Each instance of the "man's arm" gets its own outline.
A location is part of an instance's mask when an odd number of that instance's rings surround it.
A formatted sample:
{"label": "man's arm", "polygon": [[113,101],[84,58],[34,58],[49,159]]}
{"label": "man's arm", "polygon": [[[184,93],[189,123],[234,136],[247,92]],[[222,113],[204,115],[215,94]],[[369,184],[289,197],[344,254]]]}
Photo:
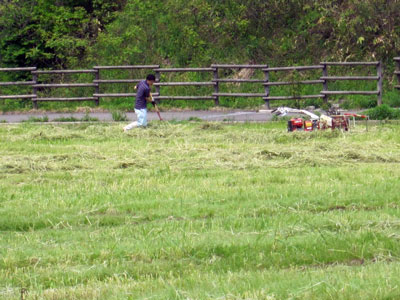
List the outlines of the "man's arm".
{"label": "man's arm", "polygon": [[137,97],[141,97],[145,96],[144,97],[147,102],[152,102],[153,100],[152,96],[150,91],[143,88],[142,87],[138,88],[138,86],[135,86],[135,90],[137,90]]}
{"label": "man's arm", "polygon": [[150,91],[149,93],[149,96],[145,98],[147,102],[154,103],[154,100],[152,95]]}
{"label": "man's arm", "polygon": [[152,96],[151,96],[147,98],[146,97],[146,101],[150,103],[154,103],[155,102]]}

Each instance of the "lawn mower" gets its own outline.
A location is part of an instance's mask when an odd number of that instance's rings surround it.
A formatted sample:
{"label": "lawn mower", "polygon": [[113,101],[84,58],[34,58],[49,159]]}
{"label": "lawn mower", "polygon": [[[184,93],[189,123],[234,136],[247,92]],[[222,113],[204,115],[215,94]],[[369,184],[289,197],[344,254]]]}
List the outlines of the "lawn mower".
{"label": "lawn mower", "polygon": [[368,122],[368,116],[351,113],[338,114],[332,115],[326,115],[324,114],[320,116],[306,110],[296,109],[291,108],[287,107],[279,107],[271,112],[279,116],[284,116],[290,113],[304,114],[308,116],[310,120],[303,118],[293,118],[288,121],[288,132],[299,131],[308,131],[332,129],[340,129],[346,131],[348,131],[350,127],[350,118],[353,118],[353,123],[355,127],[355,118],[360,118],[364,119]]}

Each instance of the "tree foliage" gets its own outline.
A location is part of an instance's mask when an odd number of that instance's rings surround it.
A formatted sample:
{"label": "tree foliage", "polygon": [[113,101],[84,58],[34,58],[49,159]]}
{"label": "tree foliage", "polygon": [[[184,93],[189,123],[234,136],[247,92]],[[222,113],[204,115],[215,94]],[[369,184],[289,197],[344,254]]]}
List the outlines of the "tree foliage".
{"label": "tree foliage", "polygon": [[165,65],[203,65],[212,62],[261,62],[273,64],[314,63],[324,59],[341,60],[375,59],[389,62],[393,56],[399,55],[400,43],[400,1],[378,0],[270,0],[192,0],[188,1],[176,0],[153,1],[147,0],[55,0],[5,0],[0,5],[0,64],[15,66],[36,65],[40,67],[53,67],[78,66],[85,64],[144,63],[161,63]]}
{"label": "tree foliage", "polygon": [[98,42],[92,49],[91,60],[109,63],[116,61],[141,63],[160,62],[170,63],[176,65],[201,64],[215,61],[238,62],[298,63],[315,62],[325,59],[345,60],[372,59],[390,61],[393,56],[397,55],[400,48],[400,1],[374,0],[351,0],[347,1],[337,0],[275,0],[271,1],[257,0],[193,0],[189,1],[171,0],[156,3],[152,1],[130,0],[124,10],[99,38]]}
{"label": "tree foliage", "polygon": [[9,0],[0,3],[0,61],[2,65],[17,66],[64,67],[68,64],[77,64],[84,56],[89,45],[95,41],[99,32],[113,19],[113,12],[120,9],[125,1],[99,0],[88,1],[84,0],[59,0],[55,1],[45,0]]}

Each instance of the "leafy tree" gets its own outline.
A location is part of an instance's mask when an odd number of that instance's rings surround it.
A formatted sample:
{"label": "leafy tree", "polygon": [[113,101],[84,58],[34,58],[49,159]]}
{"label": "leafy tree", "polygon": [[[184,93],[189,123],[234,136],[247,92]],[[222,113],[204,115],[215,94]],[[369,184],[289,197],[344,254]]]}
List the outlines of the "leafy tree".
{"label": "leafy tree", "polygon": [[324,59],[341,60],[375,59],[389,62],[393,56],[399,55],[400,43],[400,2],[384,0],[270,0],[192,0],[188,1],[176,0],[153,1],[147,0],[3,0],[0,5],[0,64],[14,66],[36,65],[40,67],[56,67],[77,66],[86,64],[141,63],[159,63],[177,65],[202,65],[214,62],[260,62],[273,64],[316,63]]}
{"label": "leafy tree", "polygon": [[122,8],[126,1],[96,0],[91,1],[83,0],[59,0],[55,1],[45,0],[8,0],[0,4],[0,61],[3,65],[16,66],[59,67],[65,67],[69,64],[76,65],[84,57],[86,49],[95,41],[99,31],[107,24],[113,20],[114,12]]}
{"label": "leafy tree", "polygon": [[177,65],[196,65],[216,61],[239,62],[272,62],[278,64],[317,62],[323,59],[345,60],[372,59],[390,61],[400,47],[400,2],[383,0],[352,0],[348,1],[336,0],[275,0],[271,1],[257,0],[193,0],[189,1],[167,0],[156,4],[152,1],[130,0],[123,11],[111,25],[101,34],[97,44],[92,49],[90,57],[91,61],[149,62],[156,60]]}

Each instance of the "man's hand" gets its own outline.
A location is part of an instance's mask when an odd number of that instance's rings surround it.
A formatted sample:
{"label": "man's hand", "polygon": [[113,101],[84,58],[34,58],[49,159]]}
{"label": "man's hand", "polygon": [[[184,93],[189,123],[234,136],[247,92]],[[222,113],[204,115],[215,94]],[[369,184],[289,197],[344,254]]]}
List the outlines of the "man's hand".
{"label": "man's hand", "polygon": [[155,101],[151,93],[150,92],[150,96],[147,98],[146,99],[147,101],[152,103],[154,106],[155,102]]}

